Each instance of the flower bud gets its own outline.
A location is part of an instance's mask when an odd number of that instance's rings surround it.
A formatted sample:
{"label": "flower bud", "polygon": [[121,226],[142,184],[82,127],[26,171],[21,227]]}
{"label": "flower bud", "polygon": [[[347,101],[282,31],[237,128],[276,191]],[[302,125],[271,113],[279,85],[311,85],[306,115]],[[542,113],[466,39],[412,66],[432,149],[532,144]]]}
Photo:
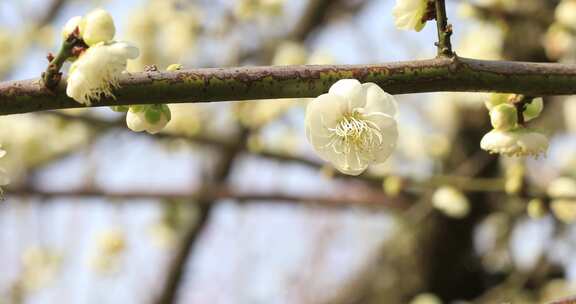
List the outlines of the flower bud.
{"label": "flower bud", "polygon": [[163,104],[156,104],[154,105],[144,105],[130,106],[130,109],[127,114],[126,118],[127,126],[132,130],[136,132],[146,131],[151,134],[157,133],[163,129],[171,119],[171,113],[169,107]]}
{"label": "flower bud", "polygon": [[494,129],[504,131],[509,130],[515,127],[517,123],[517,110],[513,105],[505,103],[507,104],[501,104],[496,106],[490,111],[490,115],[491,123]]}
{"label": "flower bud", "polygon": [[533,119],[538,117],[541,113],[543,109],[543,99],[541,98],[534,98],[531,103],[527,104],[525,109],[523,113],[524,119],[525,121],[529,121]]}
{"label": "flower bud", "polygon": [[77,27],[79,27],[81,22],[82,18],[81,16],[75,16],[68,20],[67,22],[62,29],[62,39],[65,40],[74,32]]}
{"label": "flower bud", "polygon": [[111,41],[115,34],[115,27],[114,22],[111,15],[106,11],[102,9],[98,9],[91,12],[85,16],[80,24],[80,32],[83,39],[86,44],[90,46],[94,45],[100,42],[104,42]]}

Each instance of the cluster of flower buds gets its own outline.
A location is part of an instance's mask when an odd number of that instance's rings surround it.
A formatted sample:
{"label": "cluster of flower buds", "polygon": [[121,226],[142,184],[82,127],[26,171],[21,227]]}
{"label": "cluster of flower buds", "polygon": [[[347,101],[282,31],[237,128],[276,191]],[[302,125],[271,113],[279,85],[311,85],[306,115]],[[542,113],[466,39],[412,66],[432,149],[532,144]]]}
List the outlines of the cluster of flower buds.
{"label": "cluster of flower buds", "polygon": [[127,42],[114,41],[115,29],[114,21],[108,11],[97,9],[84,16],[77,16],[70,19],[65,25],[62,31],[62,39],[69,42],[71,37],[77,38],[78,42],[72,49],[69,60],[73,61],[69,71],[66,94],[80,103],[88,105],[103,96],[113,97],[112,89],[118,87],[119,77],[126,67],[127,59],[135,59],[139,54],[139,49]]}
{"label": "cluster of flower buds", "polygon": [[520,107],[521,114],[518,107],[511,102],[519,96],[509,96],[501,94],[493,94],[490,100],[486,102],[486,106],[489,110],[491,124],[494,129],[485,135],[480,142],[481,148],[492,153],[496,153],[511,156],[538,156],[546,152],[550,141],[544,134],[527,127],[523,124],[539,116],[543,108],[543,103],[542,98],[533,99],[529,104],[527,101]]}
{"label": "cluster of flower buds", "polygon": [[[97,9],[84,16],[77,16],[70,19],[65,25],[62,31],[62,38],[65,42],[77,41],[71,51],[68,58],[73,62],[69,70],[66,94],[81,104],[89,105],[103,96],[114,97],[112,90],[119,86],[119,78],[126,68],[127,60],[137,58],[139,54],[139,49],[127,42],[113,41],[116,30],[112,16],[106,11],[102,9]],[[170,120],[171,114],[168,106],[161,104],[147,105],[123,106],[110,107],[115,111],[127,112],[126,117],[127,124],[130,129],[137,132],[144,131],[153,134],[163,129]],[[180,69],[180,65],[172,65],[167,69],[171,71]]]}

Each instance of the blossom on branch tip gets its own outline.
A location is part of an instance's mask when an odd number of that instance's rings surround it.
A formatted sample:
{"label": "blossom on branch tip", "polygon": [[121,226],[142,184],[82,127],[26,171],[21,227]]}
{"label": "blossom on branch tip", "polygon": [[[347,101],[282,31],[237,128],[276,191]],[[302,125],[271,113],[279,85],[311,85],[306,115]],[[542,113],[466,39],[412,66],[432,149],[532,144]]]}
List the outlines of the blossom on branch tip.
{"label": "blossom on branch tip", "polygon": [[66,91],[67,95],[82,104],[90,105],[91,101],[99,99],[102,95],[106,96],[113,97],[112,89],[119,86],[118,82],[120,74],[125,70],[128,59],[135,59],[139,54],[138,48],[126,42],[111,42],[109,43],[100,43],[89,48],[72,64],[69,71],[68,82]]}
{"label": "blossom on branch tip", "polygon": [[98,43],[111,41],[114,37],[115,33],[115,27],[114,22],[111,15],[106,11],[102,9],[98,9],[91,12],[84,17],[79,24],[80,35],[84,41],[88,46],[92,46]]}
{"label": "blossom on branch tip", "polygon": [[309,103],[306,110],[305,125],[307,138],[321,158],[332,163],[340,172],[351,175],[359,175],[370,165],[384,162],[390,155],[396,146],[398,135],[397,124],[395,118],[397,107],[394,97],[384,91],[374,83],[367,83],[361,84],[357,79],[345,79],[337,82],[330,88],[328,93],[319,96]]}
{"label": "blossom on branch tip", "polygon": [[130,106],[130,109],[127,113],[126,120],[128,128],[136,132],[146,131],[151,134],[157,133],[165,127],[171,119],[171,115],[170,108],[164,104],[156,104],[152,105],[142,105]]}
{"label": "blossom on branch tip", "polygon": [[482,139],[480,145],[482,149],[492,153],[502,154],[508,156],[539,156],[547,151],[549,144],[549,140],[544,134],[522,127],[518,127],[513,129],[504,131],[495,129],[486,134]]}
{"label": "blossom on branch tip", "polygon": [[428,8],[428,0],[396,0],[396,5],[393,10],[393,15],[395,20],[395,24],[397,28],[405,30],[414,30],[418,32],[422,30],[426,22],[426,16]]}

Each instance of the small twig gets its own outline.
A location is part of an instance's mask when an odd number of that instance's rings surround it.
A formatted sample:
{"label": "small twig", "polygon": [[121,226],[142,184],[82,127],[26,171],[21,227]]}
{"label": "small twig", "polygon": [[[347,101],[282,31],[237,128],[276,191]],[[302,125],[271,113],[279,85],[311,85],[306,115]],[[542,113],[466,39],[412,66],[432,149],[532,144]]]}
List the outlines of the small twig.
{"label": "small twig", "polygon": [[78,27],[76,30],[69,35],[63,42],[59,51],[56,56],[49,54],[47,58],[50,61],[47,68],[45,72],[42,73],[42,79],[45,85],[48,89],[53,90],[57,87],[62,77],[60,70],[67,59],[75,55],[75,52],[79,52],[79,48],[85,48],[84,43],[80,37]]}
{"label": "small twig", "polygon": [[445,0],[435,0],[436,19],[438,36],[438,42],[435,44],[438,48],[438,56],[452,57],[455,55],[452,49],[450,38],[452,34],[452,25],[447,23],[448,21],[445,4]]}

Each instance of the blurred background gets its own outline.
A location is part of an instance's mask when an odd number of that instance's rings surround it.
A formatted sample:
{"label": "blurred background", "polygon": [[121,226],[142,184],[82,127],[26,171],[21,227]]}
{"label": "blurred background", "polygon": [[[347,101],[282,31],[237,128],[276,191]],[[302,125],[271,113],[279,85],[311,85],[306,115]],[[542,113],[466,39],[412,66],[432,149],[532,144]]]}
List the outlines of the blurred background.
{"label": "blurred background", "polygon": [[[12,180],[0,205],[0,303],[267,303],[544,303],[576,293],[576,202],[565,197],[576,197],[576,100],[572,97],[545,97],[545,111],[531,124],[549,135],[552,143],[546,158],[502,158],[480,150],[479,141],[490,128],[484,102],[496,96],[485,93],[436,93],[398,96],[400,136],[397,150],[384,165],[375,166],[359,177],[344,177],[314,154],[303,133],[306,99],[171,105],[173,119],[161,134],[135,133],[126,128],[123,114],[104,108],[44,112],[0,117],[0,141],[7,154],[0,162]],[[265,65],[374,63],[434,57],[435,25],[430,22],[421,33],[395,30],[392,12],[394,0],[0,0],[0,80],[36,78],[45,69],[47,52],[57,52],[61,28],[68,19],[100,7],[110,11],[116,21],[117,39],[136,43],[142,56],[128,64],[129,71],[138,72],[153,64],[161,69],[178,62],[186,68]],[[450,21],[454,26],[454,44],[458,55],[472,58],[573,63],[576,59],[576,3],[572,0],[447,0]]]}

